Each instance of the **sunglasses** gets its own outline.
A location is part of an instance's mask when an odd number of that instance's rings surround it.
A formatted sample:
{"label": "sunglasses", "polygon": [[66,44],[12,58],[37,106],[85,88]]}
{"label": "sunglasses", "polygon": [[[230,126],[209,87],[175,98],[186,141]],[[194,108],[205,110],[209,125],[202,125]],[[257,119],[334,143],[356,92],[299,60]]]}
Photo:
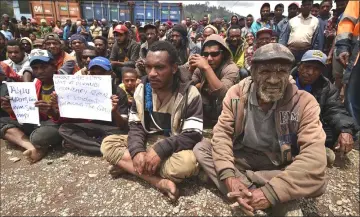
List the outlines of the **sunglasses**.
{"label": "sunglasses", "polygon": [[97,56],[82,56],[83,60],[84,59],[90,58],[91,61],[93,59]]}
{"label": "sunglasses", "polygon": [[215,57],[219,56],[222,52],[222,50],[218,50],[220,51],[210,52],[203,52],[203,54],[202,55],[206,57],[208,57],[210,54],[211,57]]}

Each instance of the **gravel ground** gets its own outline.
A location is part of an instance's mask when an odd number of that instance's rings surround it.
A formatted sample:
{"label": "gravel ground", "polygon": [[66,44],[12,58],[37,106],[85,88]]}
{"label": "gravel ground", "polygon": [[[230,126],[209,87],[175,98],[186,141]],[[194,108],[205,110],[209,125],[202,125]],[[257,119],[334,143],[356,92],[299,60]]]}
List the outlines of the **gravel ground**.
{"label": "gravel ground", "polygon": [[[146,183],[136,178],[126,175],[113,180],[107,172],[108,165],[101,157],[92,157],[76,151],[68,153],[62,150],[53,150],[40,162],[30,165],[22,155],[22,151],[6,144],[1,139],[1,204],[0,215],[22,216],[27,215],[65,216],[72,215],[93,216],[97,215],[110,216],[120,215],[153,216],[165,216],[170,215],[185,216],[207,216],[211,215],[222,216],[233,215],[228,204],[214,186],[203,184],[195,178],[188,180],[178,186],[181,193],[179,201],[175,204],[170,203],[161,193]],[[327,192],[321,197],[315,199],[301,200],[301,206],[304,214],[312,216],[333,216],[346,215],[359,216],[359,150],[354,150],[350,153],[346,164],[342,165],[338,163],[332,168],[328,168],[327,172],[330,178]]]}

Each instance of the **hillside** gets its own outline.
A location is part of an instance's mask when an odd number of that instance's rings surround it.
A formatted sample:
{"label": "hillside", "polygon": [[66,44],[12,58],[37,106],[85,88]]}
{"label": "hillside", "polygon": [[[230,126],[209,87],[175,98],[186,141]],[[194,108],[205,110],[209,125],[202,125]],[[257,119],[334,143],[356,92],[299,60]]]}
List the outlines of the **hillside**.
{"label": "hillside", "polygon": [[[203,18],[204,15],[209,14],[210,16],[210,21],[211,21],[216,18],[223,18],[227,21],[230,21],[231,16],[234,14],[228,10],[224,7],[218,6],[219,7],[214,6],[210,6],[210,5],[206,3],[205,4],[201,4],[197,3],[199,4],[194,4],[184,5],[184,9],[185,17],[190,17],[195,20],[199,20]],[[238,15],[239,17],[239,14],[235,14]]]}

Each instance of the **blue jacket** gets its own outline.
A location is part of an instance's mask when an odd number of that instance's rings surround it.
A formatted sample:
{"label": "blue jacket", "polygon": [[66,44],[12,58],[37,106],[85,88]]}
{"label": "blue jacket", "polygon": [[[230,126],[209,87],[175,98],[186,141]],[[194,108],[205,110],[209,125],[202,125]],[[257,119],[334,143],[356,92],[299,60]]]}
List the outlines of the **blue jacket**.
{"label": "blue jacket", "polygon": [[271,20],[265,23],[260,20],[262,19],[259,19],[254,22],[253,23],[251,26],[251,31],[254,35],[256,38],[256,34],[261,28],[265,27],[274,30],[272,31],[276,31],[277,26],[273,23],[273,20]]}

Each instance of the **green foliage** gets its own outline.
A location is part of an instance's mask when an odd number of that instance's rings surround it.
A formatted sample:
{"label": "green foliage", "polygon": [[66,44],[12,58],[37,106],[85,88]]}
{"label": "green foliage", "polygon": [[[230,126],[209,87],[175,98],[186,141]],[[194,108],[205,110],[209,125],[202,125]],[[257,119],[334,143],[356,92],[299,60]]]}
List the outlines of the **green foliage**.
{"label": "green foliage", "polygon": [[[231,16],[235,14],[233,13],[231,12],[224,7],[220,6],[216,7],[217,6],[209,6],[209,2],[205,2],[205,4],[195,4],[183,5],[184,9],[185,17],[190,17],[190,18],[198,21],[204,17],[204,15],[210,15],[210,21],[214,20],[216,18],[223,18],[227,21],[230,21]],[[240,16],[241,15],[237,14],[236,15]]]}
{"label": "green foliage", "polygon": [[12,1],[7,1],[1,0],[0,3],[0,13],[1,15],[6,14],[7,14],[11,17],[15,16],[14,15],[14,12],[12,4]]}

